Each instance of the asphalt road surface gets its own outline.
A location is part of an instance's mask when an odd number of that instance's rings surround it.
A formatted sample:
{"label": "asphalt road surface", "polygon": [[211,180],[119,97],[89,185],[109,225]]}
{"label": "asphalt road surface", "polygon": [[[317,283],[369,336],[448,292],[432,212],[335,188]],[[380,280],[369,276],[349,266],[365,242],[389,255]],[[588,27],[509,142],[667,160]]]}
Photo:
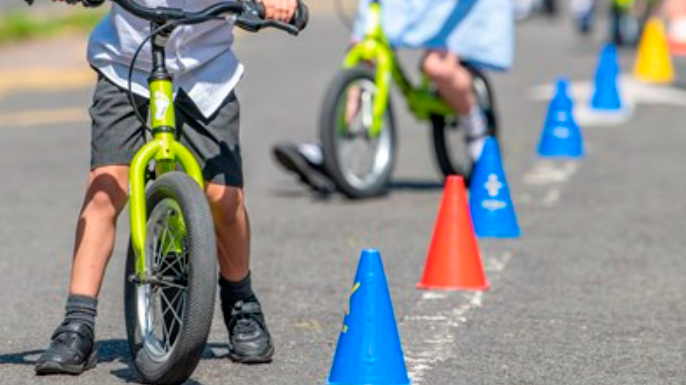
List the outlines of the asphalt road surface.
{"label": "asphalt road surface", "polygon": [[[189,384],[322,384],[327,378],[360,251],[367,246],[381,249],[409,372],[415,384],[684,384],[686,261],[684,254],[684,165],[686,161],[685,108],[668,104],[639,104],[630,120],[618,126],[583,126],[588,155],[580,162],[543,162],[535,152],[547,105],[531,97],[531,90],[564,75],[574,80],[592,80],[601,39],[581,41],[567,24],[536,20],[518,27],[517,67],[509,74],[492,74],[503,124],[502,151],[523,237],[516,240],[481,240],[480,245],[491,289],[483,293],[429,293],[417,291],[441,196],[442,183],[432,158],[427,127],[407,116],[397,95],[394,100],[401,128],[399,161],[391,194],[385,198],[353,203],[337,197],[325,200],[313,196],[276,166],[269,151],[274,143],[285,140],[302,141],[314,139],[319,107],[328,82],[338,67],[348,42],[346,29],[328,11],[314,12],[310,28],[298,39],[273,31],[239,37],[236,49],[248,69],[240,87],[247,198],[253,227],[253,271],[256,290],[264,305],[278,352],[272,365],[240,366],[226,359],[226,332],[217,311],[206,354]],[[97,329],[100,356],[98,367],[80,377],[34,378],[33,365],[63,314],[67,286],[74,225],[82,198],[88,164],[89,129],[85,111],[92,93],[88,83],[54,78],[54,89],[25,82],[0,89],[0,375],[0,384],[112,384],[136,381],[126,346],[123,318],[122,287],[127,222],[122,220],[118,245],[101,295]],[[633,52],[622,52],[622,67],[629,71]],[[416,54],[405,60],[407,69],[416,69]]]}

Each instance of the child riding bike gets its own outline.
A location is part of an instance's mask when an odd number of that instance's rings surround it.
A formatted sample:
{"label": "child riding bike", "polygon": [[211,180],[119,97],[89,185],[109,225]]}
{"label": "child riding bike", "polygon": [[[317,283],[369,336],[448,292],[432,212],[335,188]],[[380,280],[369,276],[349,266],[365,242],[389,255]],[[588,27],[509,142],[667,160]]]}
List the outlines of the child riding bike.
{"label": "child riding bike", "polygon": [[[430,79],[440,94],[460,117],[459,121],[467,142],[469,154],[474,163],[479,158],[488,134],[487,119],[476,103],[472,75],[460,62],[467,61],[477,66],[504,71],[512,66],[514,38],[514,13],[512,1],[496,0],[382,0],[382,23],[385,35],[395,48],[421,48],[427,50],[422,62],[422,69]],[[332,183],[327,183],[327,170],[322,165],[321,147],[317,144],[311,145],[278,144],[274,149],[275,157],[286,169],[299,175],[302,181],[319,191],[331,190]],[[357,42],[364,36],[370,0],[361,0],[352,39]],[[345,116],[352,116],[357,106],[353,96]]]}
{"label": "child riding bike", "polygon": [[[205,192],[210,203],[215,226],[220,273],[219,279],[221,306],[228,331],[229,357],[236,362],[259,363],[271,361],[274,348],[260,304],[251,288],[250,265],[250,231],[244,193],[239,136],[239,105],[233,90],[241,76],[243,68],[232,51],[232,20],[218,19],[206,23],[178,26],[169,38],[166,64],[175,73],[176,119],[181,130],[180,141],[186,144],[200,164],[206,184]],[[146,79],[153,62],[150,52],[143,51],[133,73],[133,86],[138,112],[131,106],[127,97],[127,72],[136,50],[150,33],[149,23],[128,13],[117,4],[113,4],[110,12],[92,33],[88,48],[88,61],[98,74],[92,106],[91,169],[83,205],[77,225],[69,293],[64,320],[53,333],[50,345],[39,359],[35,368],[37,374],[79,374],[95,366],[96,355],[94,339],[98,297],[106,268],[114,247],[116,222],[127,201],[129,165],[135,153],[145,142],[145,130],[136,115],[146,116],[149,93]],[[292,19],[297,6],[296,0],[262,0],[267,18],[286,22]],[[219,2],[215,0],[138,0],[144,6],[201,9]],[[160,102],[171,103],[163,98],[157,98]],[[166,109],[156,104],[157,111]]]}

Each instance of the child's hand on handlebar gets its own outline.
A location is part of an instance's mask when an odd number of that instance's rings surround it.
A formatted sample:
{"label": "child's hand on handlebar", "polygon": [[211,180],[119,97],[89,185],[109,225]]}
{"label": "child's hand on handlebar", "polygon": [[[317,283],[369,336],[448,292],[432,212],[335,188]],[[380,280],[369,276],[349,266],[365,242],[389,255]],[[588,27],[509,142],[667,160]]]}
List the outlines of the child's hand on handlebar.
{"label": "child's hand on handlebar", "polygon": [[258,0],[263,4],[265,8],[266,14],[266,18],[275,20],[287,23],[292,20],[296,10],[297,6],[297,0]]}

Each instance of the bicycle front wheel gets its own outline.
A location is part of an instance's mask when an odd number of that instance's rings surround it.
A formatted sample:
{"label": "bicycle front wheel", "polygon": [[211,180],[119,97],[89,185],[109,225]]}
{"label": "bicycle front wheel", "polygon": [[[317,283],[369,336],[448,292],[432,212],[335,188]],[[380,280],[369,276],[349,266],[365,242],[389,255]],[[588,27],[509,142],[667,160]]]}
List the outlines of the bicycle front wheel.
{"label": "bicycle front wheel", "polygon": [[200,360],[210,330],[215,298],[217,274],[216,240],[210,208],[204,193],[197,183],[184,173],[170,172],[157,179],[146,192],[147,216],[145,247],[146,278],[142,281],[135,276],[136,255],[130,245],[127,259],[125,291],[125,310],[127,334],[134,365],[143,382],[158,384],[181,384],[189,378]]}
{"label": "bicycle front wheel", "polygon": [[342,72],[335,78],[326,95],[320,118],[320,131],[325,167],[341,192],[351,199],[366,198],[381,195],[387,191],[396,156],[396,140],[395,127],[389,100],[383,119],[380,135],[372,136],[371,130],[373,119],[373,106],[377,91],[374,73],[367,67],[356,67]]}
{"label": "bicycle front wheel", "polygon": [[[444,176],[457,175],[463,176],[468,184],[474,166],[468,151],[465,134],[459,127],[457,118],[453,116],[442,116],[434,115],[431,120],[433,133],[432,137],[437,163]],[[494,97],[489,82],[482,73],[475,69],[467,67],[472,76],[474,93],[479,107],[485,116],[488,130],[487,136],[498,137],[498,124]]]}

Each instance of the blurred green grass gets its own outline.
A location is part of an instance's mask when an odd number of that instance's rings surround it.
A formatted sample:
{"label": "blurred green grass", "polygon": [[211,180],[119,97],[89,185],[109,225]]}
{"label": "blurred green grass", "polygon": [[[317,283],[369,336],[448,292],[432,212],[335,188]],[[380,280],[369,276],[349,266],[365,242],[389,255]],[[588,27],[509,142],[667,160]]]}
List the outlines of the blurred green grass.
{"label": "blurred green grass", "polygon": [[50,15],[42,13],[37,15],[28,11],[11,11],[5,14],[0,15],[0,45],[5,44],[18,42],[31,39],[49,38],[68,33],[83,33],[88,32],[93,29],[98,22],[105,16],[105,11],[79,10],[64,14]]}

